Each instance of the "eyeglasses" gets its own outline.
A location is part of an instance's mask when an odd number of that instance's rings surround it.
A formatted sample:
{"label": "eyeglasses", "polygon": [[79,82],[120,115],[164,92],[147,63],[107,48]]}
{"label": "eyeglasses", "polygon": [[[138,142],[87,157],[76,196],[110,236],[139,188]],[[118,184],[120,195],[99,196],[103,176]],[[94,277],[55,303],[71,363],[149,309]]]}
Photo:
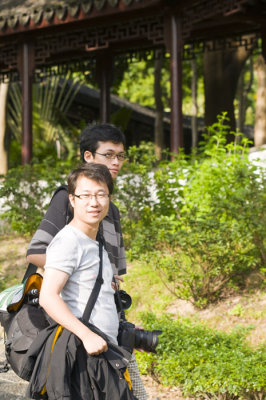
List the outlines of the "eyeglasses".
{"label": "eyeglasses", "polygon": [[107,159],[113,159],[117,158],[120,161],[124,161],[125,159],[125,154],[121,153],[117,154],[109,152],[102,154],[104,153],[95,152],[95,153],[105,157]]}
{"label": "eyeglasses", "polygon": [[106,193],[97,193],[95,194],[79,194],[81,195],[73,194],[73,196],[74,196],[80,199],[80,200],[84,200],[91,201],[94,196],[96,200],[96,201],[100,202],[108,198],[110,195]]}

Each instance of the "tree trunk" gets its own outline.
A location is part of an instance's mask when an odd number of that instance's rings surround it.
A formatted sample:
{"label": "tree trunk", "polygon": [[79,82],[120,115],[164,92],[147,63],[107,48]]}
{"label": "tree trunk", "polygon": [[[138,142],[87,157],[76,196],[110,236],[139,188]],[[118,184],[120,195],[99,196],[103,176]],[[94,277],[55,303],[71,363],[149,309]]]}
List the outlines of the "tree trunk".
{"label": "tree trunk", "polygon": [[198,135],[197,120],[198,109],[197,98],[197,68],[196,61],[194,58],[192,61],[191,59],[192,77],[192,82],[191,86],[192,94],[192,126],[191,124],[192,132],[192,148],[196,148],[197,146]]}
{"label": "tree trunk", "polygon": [[164,109],[162,100],[161,79],[161,74],[163,63],[163,58],[161,53],[155,61],[154,66],[154,88],[155,106],[155,110],[156,114],[155,119],[154,135],[155,139],[155,152],[159,161],[161,158],[162,151],[163,145],[163,117]]}
{"label": "tree trunk", "polygon": [[263,56],[259,56],[255,66],[257,72],[258,86],[257,90],[256,111],[255,118],[254,139],[254,146],[260,146],[266,143],[266,67],[265,62]]}
{"label": "tree trunk", "polygon": [[[234,112],[234,99],[236,94],[238,79],[244,64],[250,53],[243,47],[238,47],[236,50],[228,51],[205,52],[203,65],[205,100],[205,124],[208,126],[217,121],[217,115],[225,111],[230,119],[231,130],[236,131],[236,122]],[[232,137],[228,137],[228,140],[232,140]]]}
{"label": "tree trunk", "polygon": [[8,84],[6,83],[0,83],[0,174],[6,174],[8,169],[8,159],[7,150],[5,146],[5,142],[6,120],[6,107],[8,88]]}
{"label": "tree trunk", "polygon": [[245,83],[245,70],[243,67],[239,77],[238,86],[238,101],[239,99],[238,109],[237,128],[238,132],[243,133],[245,124],[246,111],[247,107],[247,97],[252,85],[253,81],[253,61],[251,56],[249,59],[249,73],[250,77],[248,82],[246,86]]}

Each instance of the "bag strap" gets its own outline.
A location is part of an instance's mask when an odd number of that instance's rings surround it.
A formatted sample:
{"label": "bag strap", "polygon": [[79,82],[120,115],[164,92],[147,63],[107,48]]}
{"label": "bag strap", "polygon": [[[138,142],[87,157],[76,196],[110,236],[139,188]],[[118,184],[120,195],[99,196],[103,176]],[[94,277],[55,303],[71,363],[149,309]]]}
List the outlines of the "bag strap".
{"label": "bag strap", "polygon": [[95,304],[99,294],[101,287],[103,283],[102,273],[103,253],[103,245],[102,240],[100,237],[99,244],[99,259],[100,257],[99,270],[98,275],[96,279],[95,284],[91,293],[84,311],[82,319],[87,322],[89,321],[92,310]]}
{"label": "bag strap", "polygon": [[24,283],[30,275],[35,274],[37,271],[38,267],[35,265],[31,263],[29,263],[26,271],[22,280],[22,283]]}
{"label": "bag strap", "polygon": [[[66,225],[71,221],[73,217],[73,214],[69,200],[68,203],[66,215],[66,222],[65,220]],[[52,197],[50,201],[50,205],[55,196],[59,191],[64,190],[68,193],[68,186],[64,184],[63,184],[58,187],[57,188],[54,192]]]}

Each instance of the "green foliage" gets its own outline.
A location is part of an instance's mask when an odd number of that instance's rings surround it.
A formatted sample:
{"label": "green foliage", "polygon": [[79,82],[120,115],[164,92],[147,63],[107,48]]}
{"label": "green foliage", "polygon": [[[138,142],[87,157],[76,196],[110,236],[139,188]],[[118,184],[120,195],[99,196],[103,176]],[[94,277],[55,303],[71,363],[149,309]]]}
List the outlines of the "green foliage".
{"label": "green foliage", "polygon": [[[36,161],[41,162],[49,155],[60,158],[64,154],[69,161],[76,155],[78,143],[78,130],[71,124],[66,115],[80,87],[75,78],[72,82],[69,75],[64,80],[58,76],[55,76],[42,82],[33,85],[33,153]],[[10,85],[9,94],[9,98],[7,107],[8,111],[7,119],[9,128],[14,139],[20,144],[21,140],[22,114],[22,104],[21,89],[19,84],[15,83]],[[11,168],[14,161],[10,153]]]}
{"label": "green foliage", "polygon": [[158,354],[137,353],[136,357],[142,374],[149,373],[166,385],[181,387],[184,394],[190,396],[227,399],[244,398],[255,398],[259,395],[265,395],[266,375],[266,357],[265,348],[262,346],[255,350],[250,349],[245,340],[246,330],[236,329],[229,334],[209,329],[202,324],[197,324],[187,319],[181,318],[175,321],[168,316],[158,319],[152,314],[144,314],[143,319],[144,329],[155,330],[161,329],[163,333],[159,336],[159,344],[156,349]]}
{"label": "green foliage", "polygon": [[[134,60],[123,73],[123,77],[113,86],[113,92],[119,96],[128,100],[131,102],[139,104],[143,106],[151,107],[155,107],[154,90],[154,60],[144,60],[138,61]],[[168,110],[170,102],[170,75],[169,60],[165,59],[162,71],[161,83],[162,93],[162,99],[165,109]]]}
{"label": "green foliage", "polygon": [[8,221],[14,231],[25,234],[32,234],[36,229],[41,220],[53,192],[58,185],[65,183],[66,176],[71,168],[70,162],[59,162],[56,164],[51,158],[45,160],[43,164],[27,165],[18,167],[9,170],[7,174],[3,179],[0,186],[0,196],[3,200],[3,208],[4,212],[0,214],[0,218]]}
{"label": "green foliage", "polygon": [[[256,169],[248,160],[248,140],[245,138],[226,145],[226,137],[228,130],[226,114],[218,116],[218,121],[208,129],[198,155],[188,158],[181,153],[171,162],[165,161],[158,166],[153,175],[149,174],[151,165],[156,163],[152,155],[150,163],[142,164],[142,157],[136,158],[133,168],[138,177],[137,181],[132,175],[128,175],[118,196],[124,216],[122,220],[126,234],[125,239],[131,258],[142,258],[154,265],[164,274],[171,290],[177,297],[189,300],[200,307],[204,307],[229,292],[243,287],[246,276],[259,267],[262,272],[266,257],[265,246],[265,203],[266,197],[265,170]],[[151,196],[156,192],[156,198]]]}
{"label": "green foliage", "polygon": [[[149,59],[138,61],[133,59],[133,61],[123,71],[122,76],[119,76],[112,89],[115,94],[132,102],[145,106],[155,108],[154,87],[154,60]],[[191,115],[192,106],[191,95],[192,70],[191,65],[191,60],[182,62],[182,96],[183,112],[188,115]],[[164,61],[161,73],[161,80],[162,100],[165,111],[170,111],[170,62],[168,56]],[[198,87],[198,96],[199,114],[204,115],[204,90],[202,68],[203,61],[200,55],[196,60],[198,75],[197,85]],[[118,67],[121,71],[121,66],[117,66]]]}
{"label": "green foliage", "polygon": [[150,180],[149,171],[151,171],[156,162],[156,158],[154,150],[154,144],[142,142],[139,147],[135,146],[129,147],[127,155],[129,160],[124,164],[122,172],[122,177],[117,179],[117,190],[115,195],[115,199],[121,212],[127,216],[125,222],[127,225],[126,231],[130,231],[131,227],[133,227],[135,222],[139,221],[143,215],[144,218],[149,209],[151,203]]}
{"label": "green foliage", "polygon": [[118,127],[119,127],[124,133],[127,128],[129,122],[131,118],[132,112],[132,110],[128,108],[124,107],[121,107],[120,109],[111,115],[111,123]]}

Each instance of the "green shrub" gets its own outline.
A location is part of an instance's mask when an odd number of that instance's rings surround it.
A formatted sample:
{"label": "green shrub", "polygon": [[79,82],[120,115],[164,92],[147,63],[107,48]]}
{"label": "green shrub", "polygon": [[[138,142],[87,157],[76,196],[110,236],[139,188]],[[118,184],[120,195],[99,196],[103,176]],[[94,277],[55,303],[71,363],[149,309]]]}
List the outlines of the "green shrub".
{"label": "green shrub", "polygon": [[52,159],[47,159],[44,163],[40,164],[20,166],[9,170],[6,176],[2,178],[0,186],[0,196],[3,200],[3,211],[0,215],[0,218],[6,220],[14,231],[24,234],[32,234],[38,226],[48,205],[52,194],[56,187],[65,182],[66,176],[71,168],[69,163],[60,162],[55,165]]}
{"label": "green shrub", "polygon": [[[244,287],[245,277],[258,267],[264,272],[266,255],[265,247],[266,227],[265,211],[266,197],[266,183],[265,170],[254,167],[248,159],[248,140],[239,136],[234,143],[226,144],[226,136],[228,132],[227,119],[224,114],[218,117],[218,122],[209,128],[199,154],[189,158],[180,153],[174,161],[161,163],[154,172],[154,176],[148,175],[147,162],[142,171],[140,165],[135,166],[140,182],[145,182],[146,189],[137,188],[135,183],[127,180],[123,188],[123,200],[129,194],[127,206],[124,210],[123,222],[126,234],[125,238],[129,256],[138,258],[142,257],[159,269],[170,284],[172,292],[178,297],[190,300],[199,307],[204,307],[231,291]],[[147,188],[155,188],[157,201],[151,201],[147,193]],[[134,207],[134,213],[128,214],[130,207]]]}
{"label": "green shrub", "polygon": [[159,337],[159,344],[156,349],[157,354],[145,353],[136,353],[138,364],[142,373],[151,374],[166,385],[181,387],[185,395],[207,398],[233,399],[238,398],[256,398],[259,393],[262,397],[266,390],[266,358],[265,347],[262,346],[254,351],[244,342],[247,329],[237,329],[229,334],[217,331],[211,330],[203,325],[197,324],[187,319],[172,320],[169,316],[157,320],[153,314],[142,315],[145,329],[162,329],[163,333]]}

